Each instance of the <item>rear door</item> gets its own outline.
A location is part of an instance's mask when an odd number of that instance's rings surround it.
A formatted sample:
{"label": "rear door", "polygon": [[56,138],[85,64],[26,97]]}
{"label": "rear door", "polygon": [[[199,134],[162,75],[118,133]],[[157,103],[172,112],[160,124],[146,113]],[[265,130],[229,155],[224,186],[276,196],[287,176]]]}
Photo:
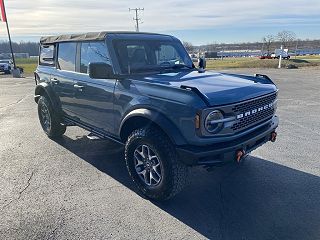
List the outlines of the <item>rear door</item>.
{"label": "rear door", "polygon": [[102,62],[112,65],[107,47],[104,41],[92,41],[88,42],[83,42],[78,44],[78,56],[77,79],[75,82],[75,100],[77,104],[75,104],[73,109],[77,114],[81,121],[100,129],[101,130],[113,134],[114,132],[114,111],[113,107],[114,97],[114,89],[116,81],[115,79],[91,79],[88,74],[88,69],[89,63]]}
{"label": "rear door", "polygon": [[51,76],[51,82],[54,88],[55,93],[57,94],[60,100],[62,109],[65,114],[71,117],[76,117],[76,109],[75,105],[77,104],[75,101],[75,89],[74,85],[75,85],[76,74],[75,69],[76,71],[76,59],[77,43],[73,42],[67,42],[65,43],[59,43],[57,47],[57,55],[56,68],[55,72]]}

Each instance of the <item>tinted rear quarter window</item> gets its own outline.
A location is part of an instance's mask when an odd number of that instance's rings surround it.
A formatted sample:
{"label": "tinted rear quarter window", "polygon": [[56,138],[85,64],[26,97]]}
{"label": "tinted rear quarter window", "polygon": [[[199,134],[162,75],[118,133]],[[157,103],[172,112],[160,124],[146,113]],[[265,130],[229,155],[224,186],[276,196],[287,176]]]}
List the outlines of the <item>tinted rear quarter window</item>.
{"label": "tinted rear quarter window", "polygon": [[62,70],[73,71],[75,71],[76,61],[76,49],[77,43],[70,42],[72,43],[60,43],[58,49],[58,68]]}
{"label": "tinted rear quarter window", "polygon": [[54,49],[55,51],[54,45],[42,45],[40,48],[40,56],[39,61],[40,65],[54,65]]}
{"label": "tinted rear quarter window", "polygon": [[103,62],[111,65],[111,64],[106,44],[105,43],[101,41],[102,42],[83,42],[81,45],[81,49],[80,72],[83,73],[88,73],[88,69],[89,63],[99,62]]}

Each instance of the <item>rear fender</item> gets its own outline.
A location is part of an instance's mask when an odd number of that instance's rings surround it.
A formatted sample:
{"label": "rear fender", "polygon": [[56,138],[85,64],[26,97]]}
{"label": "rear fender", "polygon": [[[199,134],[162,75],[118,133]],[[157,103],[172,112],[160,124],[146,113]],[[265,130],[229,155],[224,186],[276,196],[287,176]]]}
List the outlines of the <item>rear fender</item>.
{"label": "rear fender", "polygon": [[56,114],[57,114],[60,116],[62,116],[62,112],[60,100],[54,92],[52,88],[49,83],[43,82],[42,82],[37,85],[36,84],[35,93],[34,99],[37,104],[41,96],[45,96],[48,97],[49,100]]}

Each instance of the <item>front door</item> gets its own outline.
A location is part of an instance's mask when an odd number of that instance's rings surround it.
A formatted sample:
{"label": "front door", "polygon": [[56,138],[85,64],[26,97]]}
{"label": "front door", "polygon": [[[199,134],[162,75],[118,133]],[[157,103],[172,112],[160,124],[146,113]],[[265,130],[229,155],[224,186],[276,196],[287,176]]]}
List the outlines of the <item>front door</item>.
{"label": "front door", "polygon": [[76,81],[74,83],[74,101],[77,103],[73,105],[73,109],[81,121],[112,134],[114,133],[114,91],[116,80],[114,79],[91,79],[88,74],[88,67],[90,62],[103,62],[111,64],[107,47],[104,41],[98,41],[96,42],[84,42],[78,45],[79,48],[80,46],[78,59],[79,65],[77,71]]}
{"label": "front door", "polygon": [[82,75],[77,77],[77,81],[75,83],[75,100],[77,104],[74,106],[74,110],[77,114],[78,118],[83,122],[93,126],[103,131],[110,133],[114,133],[114,111],[113,107],[114,99],[114,88],[116,80],[110,79],[111,80],[101,79],[91,79],[86,75]]}

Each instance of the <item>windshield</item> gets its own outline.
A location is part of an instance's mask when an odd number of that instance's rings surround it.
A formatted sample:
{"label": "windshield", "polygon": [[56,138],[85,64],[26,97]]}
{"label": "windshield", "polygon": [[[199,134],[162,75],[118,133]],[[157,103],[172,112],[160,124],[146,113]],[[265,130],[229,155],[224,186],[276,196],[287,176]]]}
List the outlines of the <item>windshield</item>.
{"label": "windshield", "polygon": [[189,69],[193,68],[192,62],[189,56],[182,45],[178,42],[170,41],[148,40],[114,40],[113,44],[117,55],[122,74],[142,73],[158,71],[175,71],[178,69]]}
{"label": "windshield", "polygon": [[8,60],[0,60],[0,63],[10,63],[10,61]]}

